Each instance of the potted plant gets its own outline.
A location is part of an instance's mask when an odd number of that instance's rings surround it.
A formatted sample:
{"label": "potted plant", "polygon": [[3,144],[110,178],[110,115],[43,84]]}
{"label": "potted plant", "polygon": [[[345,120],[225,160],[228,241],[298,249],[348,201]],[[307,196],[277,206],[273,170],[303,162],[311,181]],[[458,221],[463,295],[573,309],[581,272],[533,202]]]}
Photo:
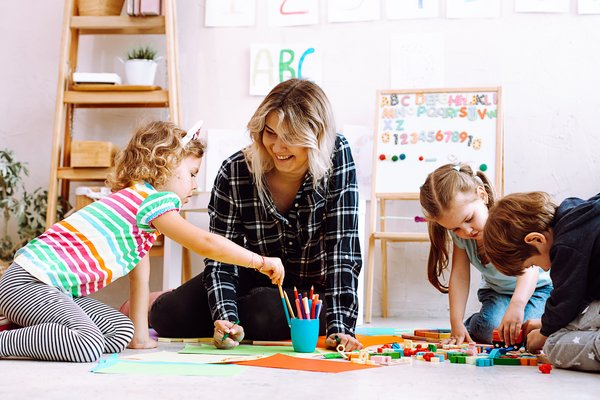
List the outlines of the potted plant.
{"label": "potted plant", "polygon": [[[27,165],[16,160],[14,153],[9,149],[0,150],[0,214],[1,218],[0,243],[0,276],[6,267],[13,261],[14,253],[29,241],[45,231],[45,225],[47,206],[47,191],[38,188],[29,194],[25,189],[23,181],[24,177],[28,175]],[[10,220],[14,217],[18,229],[17,239],[13,239],[9,233]],[[66,209],[59,200],[57,208],[57,219],[63,219]]]}
{"label": "potted plant", "polygon": [[135,85],[152,86],[154,83],[157,67],[156,56],[157,52],[149,46],[139,46],[129,51],[127,55],[127,59],[124,63],[125,67],[126,80],[129,85]]}

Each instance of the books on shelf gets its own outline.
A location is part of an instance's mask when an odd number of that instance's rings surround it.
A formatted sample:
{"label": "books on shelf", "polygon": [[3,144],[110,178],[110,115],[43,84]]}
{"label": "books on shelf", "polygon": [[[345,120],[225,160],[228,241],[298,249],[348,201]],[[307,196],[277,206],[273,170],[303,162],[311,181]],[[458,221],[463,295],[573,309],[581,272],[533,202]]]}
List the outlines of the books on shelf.
{"label": "books on shelf", "polygon": [[106,84],[121,85],[122,81],[119,75],[115,73],[103,73],[81,72],[73,72],[73,82],[77,84],[81,83],[90,84]]}
{"label": "books on shelf", "polygon": [[127,0],[126,7],[126,11],[129,16],[154,16],[163,15],[162,8],[163,7],[162,0]]}

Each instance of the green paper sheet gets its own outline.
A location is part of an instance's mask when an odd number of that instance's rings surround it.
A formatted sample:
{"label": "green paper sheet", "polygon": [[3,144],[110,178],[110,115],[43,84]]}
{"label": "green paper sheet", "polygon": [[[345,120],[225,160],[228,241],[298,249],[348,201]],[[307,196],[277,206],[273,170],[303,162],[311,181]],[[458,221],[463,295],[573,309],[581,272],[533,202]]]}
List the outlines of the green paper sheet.
{"label": "green paper sheet", "polygon": [[226,354],[231,355],[243,355],[268,356],[279,353],[291,356],[306,358],[322,354],[318,351],[311,353],[298,353],[294,351],[292,346],[266,346],[240,345],[232,349],[216,349],[213,345],[199,344],[188,344],[178,353],[189,354],[205,354],[222,355]]}
{"label": "green paper sheet", "polygon": [[240,374],[246,367],[230,364],[203,364],[185,363],[163,362],[153,362],[122,360],[112,356],[107,359],[100,360],[97,366],[92,369],[94,373],[117,374],[152,375],[182,375],[205,376],[217,376],[230,377]]}

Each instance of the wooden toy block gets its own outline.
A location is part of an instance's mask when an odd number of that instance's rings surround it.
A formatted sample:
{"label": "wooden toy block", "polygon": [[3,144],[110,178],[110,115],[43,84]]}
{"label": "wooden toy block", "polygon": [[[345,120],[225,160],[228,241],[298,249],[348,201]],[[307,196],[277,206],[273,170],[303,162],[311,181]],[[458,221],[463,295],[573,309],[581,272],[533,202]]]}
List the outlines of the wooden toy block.
{"label": "wooden toy block", "polygon": [[552,369],[552,365],[550,364],[540,364],[538,367],[539,371],[543,374],[550,374],[550,373]]}
{"label": "wooden toy block", "polygon": [[112,142],[94,141],[73,141],[71,144],[71,152],[70,159],[71,167],[112,167],[114,157],[118,150],[118,148]]}
{"label": "wooden toy block", "polygon": [[475,365],[478,367],[486,367],[493,366],[494,364],[494,359],[490,358],[482,357],[477,357]]}
{"label": "wooden toy block", "polygon": [[521,363],[520,359],[516,358],[506,358],[502,357],[500,358],[495,358],[494,361],[494,365],[521,365]]}

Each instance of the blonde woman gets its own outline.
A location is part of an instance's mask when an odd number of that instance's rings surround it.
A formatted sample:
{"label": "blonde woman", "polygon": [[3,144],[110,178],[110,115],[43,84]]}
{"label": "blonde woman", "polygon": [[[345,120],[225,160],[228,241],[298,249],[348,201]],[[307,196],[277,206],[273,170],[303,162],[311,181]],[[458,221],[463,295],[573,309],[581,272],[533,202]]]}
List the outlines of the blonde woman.
{"label": "blonde woman", "polygon": [[[308,293],[312,286],[324,301],[321,323],[321,334],[327,333],[327,344],[332,347],[342,342],[348,351],[362,347],[354,336],[358,307],[357,293],[358,277],[362,265],[358,236],[358,192],[354,164],[348,143],[343,136],[336,133],[330,104],[322,89],[311,81],[291,79],[276,86],[262,102],[247,125],[253,144],[224,161],[216,178],[209,207],[210,230],[254,251],[282,259],[286,272],[285,289],[292,300],[294,286],[301,293]],[[264,276],[207,258],[205,271],[176,290],[163,294],[153,304],[150,314],[150,322],[160,335],[175,337],[212,336],[203,322],[209,315],[214,320],[228,320],[235,324],[235,332],[222,341],[215,341],[216,347],[233,347],[243,338],[269,340],[289,339],[290,335],[278,291]]]}

